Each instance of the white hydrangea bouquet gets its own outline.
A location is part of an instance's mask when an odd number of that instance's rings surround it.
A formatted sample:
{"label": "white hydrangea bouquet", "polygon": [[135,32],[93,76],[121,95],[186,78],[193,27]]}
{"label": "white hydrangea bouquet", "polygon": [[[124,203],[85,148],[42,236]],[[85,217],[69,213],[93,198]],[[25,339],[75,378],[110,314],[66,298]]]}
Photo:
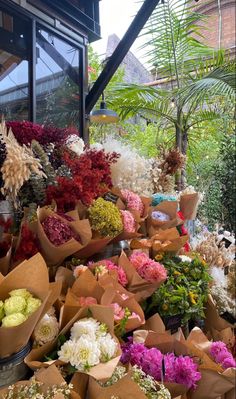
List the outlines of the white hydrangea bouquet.
{"label": "white hydrangea bouquet", "polygon": [[119,342],[114,333],[114,311],[110,306],[92,305],[85,308],[81,308],[70,320],[61,331],[58,337],[51,342],[47,343],[39,348],[33,349],[25,359],[28,366],[33,369],[45,367],[53,363],[57,365],[69,365],[69,371],[86,373],[98,379],[110,378],[119,360],[121,352]]}

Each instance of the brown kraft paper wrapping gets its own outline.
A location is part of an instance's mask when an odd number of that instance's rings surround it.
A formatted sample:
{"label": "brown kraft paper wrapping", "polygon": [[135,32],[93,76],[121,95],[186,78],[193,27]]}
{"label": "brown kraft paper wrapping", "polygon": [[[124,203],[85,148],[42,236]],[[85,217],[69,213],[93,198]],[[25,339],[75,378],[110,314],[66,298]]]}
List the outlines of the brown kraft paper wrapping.
{"label": "brown kraft paper wrapping", "polygon": [[140,277],[124,252],[122,251],[118,261],[118,265],[119,265],[123,268],[126,273],[128,280],[128,284],[126,288],[129,291],[136,294],[136,299],[139,301],[146,299],[149,296],[160,286],[160,283],[151,283]]}
{"label": "brown kraft paper wrapping", "polygon": [[226,394],[225,398],[229,399],[232,394],[235,395],[236,368],[229,368],[225,370],[208,357],[211,343],[199,328],[194,328],[191,332],[186,342],[188,346],[192,348],[196,348],[200,352],[199,357],[201,359],[207,359],[203,362],[200,362],[200,366],[199,366],[202,376],[201,380],[198,382],[196,390],[188,393],[188,399],[216,399],[221,396]]}
{"label": "brown kraft paper wrapping", "polygon": [[152,253],[154,257],[157,253],[161,251],[166,252],[172,252],[177,253],[185,244],[188,241],[189,237],[188,235],[181,236],[176,228],[173,228],[165,230],[160,230],[156,235],[152,237]]}
{"label": "brown kraft paper wrapping", "polygon": [[197,193],[194,193],[190,194],[185,194],[181,195],[180,200],[180,210],[182,213],[186,221],[187,220],[192,220],[196,219],[197,212],[199,199],[199,194]]}
{"label": "brown kraft paper wrapping", "polygon": [[[44,207],[37,210],[38,219],[37,230],[37,235],[40,242],[41,250],[44,257],[49,267],[50,266],[55,266],[59,264],[67,257],[75,253],[82,248],[88,244],[91,239],[92,235],[89,222],[87,219],[83,220],[78,219],[72,222],[69,222],[53,212],[50,208]],[[65,223],[67,223],[74,232],[79,235],[81,242],[77,241],[73,238],[68,241],[60,246],[56,246],[52,244],[46,235],[41,224],[48,216],[54,216],[61,220]]]}
{"label": "brown kraft paper wrapping", "polygon": [[205,311],[206,320],[205,321],[206,330],[212,333],[213,329],[218,330],[216,331],[221,331],[228,328],[233,328],[233,325],[232,325],[221,317],[220,316],[216,307],[216,304],[214,300],[210,294],[208,298]]}
{"label": "brown kraft paper wrapping", "polygon": [[[118,341],[114,335],[114,313],[112,308],[99,305],[92,305],[85,308],[81,308],[77,313],[61,331],[59,335],[64,335],[68,333],[75,322],[83,318],[88,317],[93,317],[97,320],[107,325],[109,333],[115,338],[118,343]],[[25,359],[25,363],[33,370],[44,367],[47,367],[52,364],[58,365],[65,364],[59,360],[55,360],[46,362],[43,361],[44,356],[51,352],[51,351],[55,349],[57,343],[58,337],[50,343],[46,344],[39,348],[31,350],[31,352],[27,355]],[[119,361],[121,353],[120,346],[118,345],[118,349],[115,357],[106,363],[101,363],[91,368],[87,374],[97,379],[103,379],[110,378],[113,372]],[[92,313],[92,316],[88,316],[88,311]]]}
{"label": "brown kraft paper wrapping", "polygon": [[[142,330],[138,330],[133,333],[134,342],[143,343],[149,348],[154,347],[158,348],[162,353],[166,353],[173,352],[178,356],[183,355],[189,355],[189,350],[185,343],[178,341],[172,336],[167,333],[168,332],[162,333],[158,333],[151,331]],[[170,392],[172,398],[175,398],[186,393],[188,389],[183,385],[175,383],[164,383],[164,384]]]}
{"label": "brown kraft paper wrapping", "polygon": [[6,276],[0,283],[0,299],[4,300],[8,297],[8,293],[14,289],[25,288],[29,290],[35,297],[41,299],[42,303],[40,307],[23,323],[15,327],[0,327],[0,358],[6,357],[17,352],[26,345],[29,340],[34,328],[43,312],[47,307],[47,302],[50,296],[50,288],[47,267],[44,260],[40,254],[36,254],[35,256],[22,263]]}
{"label": "brown kraft paper wrapping", "polygon": [[[165,230],[174,227],[184,222],[178,217],[177,213],[178,207],[178,203],[175,201],[163,201],[158,205],[149,209],[149,211],[147,221],[147,229],[149,237],[151,237],[157,233],[159,229]],[[158,211],[162,212],[166,214],[170,217],[170,221],[160,221],[156,220],[151,217],[153,211]]]}
{"label": "brown kraft paper wrapping", "polygon": [[8,251],[4,257],[0,258],[0,273],[4,276],[6,276],[10,269],[10,265],[11,259],[12,250],[13,238],[11,234],[3,234],[2,239],[3,243],[5,241],[10,244],[9,250]]}
{"label": "brown kraft paper wrapping", "polygon": [[131,378],[132,373],[129,373],[113,385],[108,387],[101,387],[98,382],[91,377],[89,379],[89,388],[88,386],[89,399],[111,399],[112,395],[116,396],[120,399],[147,399],[146,395],[142,391],[139,387]]}
{"label": "brown kraft paper wrapping", "polygon": [[[42,392],[46,393],[47,389],[55,385],[59,386],[64,383],[65,383],[65,381],[59,371],[55,365],[51,365],[51,366],[46,369],[48,370],[42,369],[40,370],[35,373],[36,382],[37,381],[43,384],[42,388]],[[70,398],[71,399],[81,399],[80,395],[74,391],[71,391]],[[30,382],[28,381],[20,381],[13,385],[20,386],[26,386],[30,384]],[[0,399],[2,399],[4,395],[8,392],[8,388],[4,388],[4,389],[0,391]],[[61,399],[61,396],[58,395],[54,396],[54,399]]]}

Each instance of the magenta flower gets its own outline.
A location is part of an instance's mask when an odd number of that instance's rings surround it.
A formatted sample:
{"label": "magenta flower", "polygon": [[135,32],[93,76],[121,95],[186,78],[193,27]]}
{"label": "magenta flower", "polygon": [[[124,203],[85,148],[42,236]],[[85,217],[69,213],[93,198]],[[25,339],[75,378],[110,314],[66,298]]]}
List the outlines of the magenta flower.
{"label": "magenta flower", "polygon": [[176,358],[174,354],[173,353],[169,353],[165,355],[164,356],[165,376],[165,381],[168,382],[175,382],[175,378],[176,374],[175,369],[175,360]]}
{"label": "magenta flower", "polygon": [[134,233],[135,231],[136,225],[135,220],[131,212],[130,212],[126,210],[122,210],[120,211],[121,213],[122,219],[124,231],[128,233]]}
{"label": "magenta flower", "polygon": [[128,338],[127,342],[121,345],[122,353],[120,360],[121,363],[124,364],[128,364],[130,361],[130,353],[131,347],[133,343],[133,337],[128,337]]}
{"label": "magenta flower", "polygon": [[195,389],[197,385],[196,386],[197,382],[201,379],[201,374],[198,370],[197,366],[192,359],[188,356],[180,356],[175,358],[175,382],[187,386],[187,388],[191,389],[191,388]]}
{"label": "magenta flower", "polygon": [[132,366],[136,365],[140,367],[142,367],[143,358],[144,354],[148,351],[144,344],[139,343],[135,343],[131,345],[130,350],[130,362]]}
{"label": "magenta flower", "polygon": [[218,342],[213,342],[210,349],[210,354],[215,362],[219,364],[225,369],[229,368],[230,367],[236,367],[236,363],[232,355],[228,350],[226,344],[220,341],[216,341]]}
{"label": "magenta flower", "polygon": [[162,380],[161,379],[161,371],[163,355],[162,354],[159,350],[155,348],[151,348],[151,349],[145,351],[142,355],[142,361],[140,365],[142,369],[146,374],[150,375],[158,381]]}

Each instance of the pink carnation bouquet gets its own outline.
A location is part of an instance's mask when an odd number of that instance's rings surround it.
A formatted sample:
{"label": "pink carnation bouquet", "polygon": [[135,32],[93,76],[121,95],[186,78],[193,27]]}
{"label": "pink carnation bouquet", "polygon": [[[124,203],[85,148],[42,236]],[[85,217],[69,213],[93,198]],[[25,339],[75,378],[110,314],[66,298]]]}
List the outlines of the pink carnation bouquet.
{"label": "pink carnation bouquet", "polygon": [[124,200],[126,204],[128,209],[138,211],[140,214],[140,216],[143,216],[144,210],[144,205],[139,195],[132,192],[132,191],[125,189],[120,191]]}
{"label": "pink carnation bouquet", "polygon": [[164,266],[158,262],[155,261],[151,259],[143,252],[138,251],[134,251],[132,255],[131,255],[129,259],[132,265],[133,265],[137,272],[142,278],[151,283],[163,283],[167,278],[167,272]]}
{"label": "pink carnation bouquet", "polygon": [[136,229],[136,222],[134,218],[134,217],[130,211],[125,210],[121,210],[121,214],[123,223],[124,232],[130,233],[134,233]]}

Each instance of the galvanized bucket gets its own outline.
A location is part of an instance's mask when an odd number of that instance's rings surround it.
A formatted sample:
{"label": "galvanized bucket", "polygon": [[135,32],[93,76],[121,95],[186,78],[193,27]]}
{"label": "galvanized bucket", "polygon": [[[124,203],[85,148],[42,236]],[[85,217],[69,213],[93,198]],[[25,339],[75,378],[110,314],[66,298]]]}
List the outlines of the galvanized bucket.
{"label": "galvanized bucket", "polygon": [[30,370],[24,362],[24,359],[26,356],[30,351],[31,347],[30,343],[29,343],[18,352],[8,357],[4,358],[0,358],[0,388],[11,385],[20,380],[26,379],[25,378]]}

